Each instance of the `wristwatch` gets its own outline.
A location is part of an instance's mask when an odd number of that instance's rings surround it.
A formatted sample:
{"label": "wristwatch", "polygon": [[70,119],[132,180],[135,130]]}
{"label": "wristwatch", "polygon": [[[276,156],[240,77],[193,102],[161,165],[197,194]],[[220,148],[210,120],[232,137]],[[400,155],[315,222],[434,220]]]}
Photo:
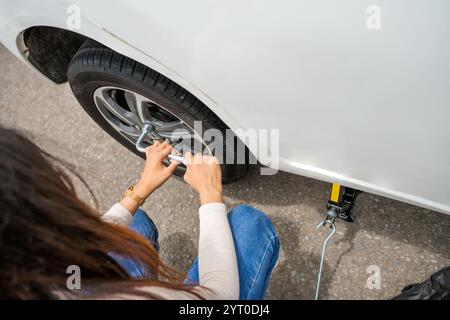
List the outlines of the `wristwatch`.
{"label": "wristwatch", "polygon": [[134,190],[135,186],[132,186],[128,188],[128,189],[123,195],[122,199],[128,196],[130,198],[134,201],[140,206],[145,202],[145,198],[143,198],[137,195],[133,190]]}

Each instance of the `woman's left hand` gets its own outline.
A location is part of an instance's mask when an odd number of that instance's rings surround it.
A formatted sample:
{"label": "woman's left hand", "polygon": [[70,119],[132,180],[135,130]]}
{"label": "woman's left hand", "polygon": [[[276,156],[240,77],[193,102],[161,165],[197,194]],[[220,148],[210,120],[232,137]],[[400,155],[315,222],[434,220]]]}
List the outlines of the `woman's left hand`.
{"label": "woman's left hand", "polygon": [[172,146],[167,142],[160,143],[162,142],[157,141],[146,149],[146,161],[144,169],[139,182],[135,185],[134,191],[141,197],[146,198],[154,191],[166,182],[168,178],[172,175],[179,163],[173,160],[169,166],[165,166],[163,162],[172,151]]}

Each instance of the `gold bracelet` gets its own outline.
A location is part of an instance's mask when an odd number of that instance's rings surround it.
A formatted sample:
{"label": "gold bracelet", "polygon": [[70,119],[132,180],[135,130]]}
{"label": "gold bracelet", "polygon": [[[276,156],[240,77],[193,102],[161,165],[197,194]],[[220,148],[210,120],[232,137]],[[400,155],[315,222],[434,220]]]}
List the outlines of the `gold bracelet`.
{"label": "gold bracelet", "polygon": [[128,189],[123,195],[122,199],[126,197],[128,197],[132,199],[134,201],[140,206],[145,203],[145,198],[143,198],[139,196],[133,191],[135,187],[136,186],[132,186],[128,188]]}

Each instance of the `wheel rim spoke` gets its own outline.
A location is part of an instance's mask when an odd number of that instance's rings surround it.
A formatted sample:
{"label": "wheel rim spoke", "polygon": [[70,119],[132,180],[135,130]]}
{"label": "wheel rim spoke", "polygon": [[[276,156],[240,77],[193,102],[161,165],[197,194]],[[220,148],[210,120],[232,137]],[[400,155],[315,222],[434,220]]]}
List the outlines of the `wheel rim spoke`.
{"label": "wheel rim spoke", "polygon": [[100,99],[103,103],[110,113],[121,121],[130,126],[134,126],[135,119],[133,113],[132,113],[125,109],[121,106],[119,104],[109,92],[105,91],[104,91],[97,94],[96,99]]}
{"label": "wheel rim spoke", "polygon": [[173,133],[178,136],[179,135],[186,134],[193,135],[187,129],[183,121],[180,120],[167,123],[156,120],[152,122],[155,126],[156,127],[156,131],[161,134]]}
{"label": "wheel rim spoke", "polygon": [[110,109],[108,106],[107,102],[103,99],[98,99],[97,97],[96,102],[97,107],[102,115],[115,130],[128,135],[135,136],[139,136],[139,132],[138,131],[134,126],[128,124],[128,122],[125,124],[122,120],[117,117],[115,117],[115,114],[111,113]]}
{"label": "wheel rim spoke", "polygon": [[124,94],[128,106],[137,121],[141,124],[151,120],[151,116],[147,104],[151,102],[150,100],[138,94],[127,91],[126,90]]}
{"label": "wheel rim spoke", "polygon": [[[117,87],[100,87],[94,93],[94,101],[100,113],[111,126],[119,133],[132,143],[134,144],[141,133],[141,129],[145,123],[152,123],[155,127],[155,131],[162,137],[171,141],[175,149],[182,152],[202,152],[203,149],[209,150],[202,138],[188,125],[177,116],[170,111],[151,100],[139,94]],[[150,145],[155,137],[149,135],[144,141]]]}

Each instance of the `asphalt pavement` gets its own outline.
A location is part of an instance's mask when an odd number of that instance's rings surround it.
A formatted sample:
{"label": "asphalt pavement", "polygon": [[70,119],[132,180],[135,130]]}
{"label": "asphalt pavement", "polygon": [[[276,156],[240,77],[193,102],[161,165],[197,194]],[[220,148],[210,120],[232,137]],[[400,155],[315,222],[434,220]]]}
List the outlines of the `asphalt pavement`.
{"label": "asphalt pavement", "polygon": [[[423,281],[434,272],[450,264],[450,216],[371,194],[363,193],[358,200],[355,209],[356,222],[351,224],[339,221],[337,234],[330,244],[325,262],[321,296],[325,299],[387,299],[397,294],[408,284]],[[72,94],[68,85],[55,85],[25,65],[0,45],[0,125],[21,130],[45,150],[73,164],[92,188],[100,204],[100,210],[105,211],[118,200],[123,192],[136,181],[143,166],[143,161],[111,138],[97,126],[81,108]],[[241,181],[225,186],[225,201],[229,208],[242,203],[249,204],[265,212],[273,221],[280,235],[282,250],[280,261],[273,274],[268,293],[269,299],[313,299],[322,243],[327,233],[327,229],[317,231],[315,227],[324,216],[326,202],[329,194],[329,183],[281,172],[273,176],[260,176],[258,167],[252,167],[248,175]],[[159,229],[162,260],[180,271],[186,271],[196,255],[198,234],[198,197],[180,178],[172,178],[146,201],[144,208],[156,223]],[[80,196],[88,202],[93,203],[78,181]],[[380,272],[379,284],[373,276],[373,271]]]}

